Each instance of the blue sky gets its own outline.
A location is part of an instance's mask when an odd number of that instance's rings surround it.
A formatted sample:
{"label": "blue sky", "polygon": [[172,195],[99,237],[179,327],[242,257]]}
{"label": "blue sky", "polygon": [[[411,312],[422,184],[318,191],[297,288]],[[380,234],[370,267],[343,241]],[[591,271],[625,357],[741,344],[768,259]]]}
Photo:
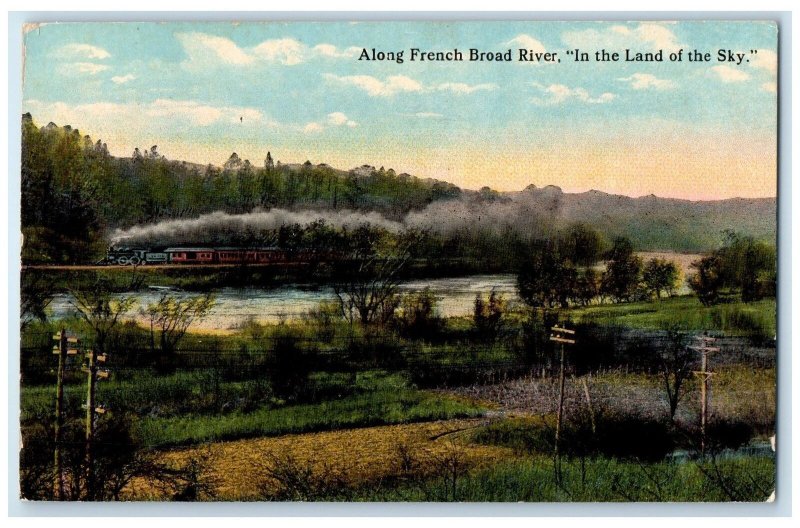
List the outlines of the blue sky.
{"label": "blue sky", "polygon": [[[776,25],[760,22],[621,23],[617,22],[396,22],[388,23],[115,23],[50,24],[26,31],[23,110],[31,112],[38,123],[68,124],[107,142],[113,154],[124,155],[156,143],[167,157],[221,165],[232,151],[260,165],[269,149],[282,162],[324,162],[345,169],[366,163],[426,177],[441,178],[472,189],[485,185],[505,191],[556,183],[568,191],[602,190],[632,195],[653,194],[690,198],[776,195]],[[410,62],[411,47],[432,51],[477,48],[483,51],[527,50],[558,52],[561,64],[481,62]],[[621,51],[685,50],[681,63],[577,63],[563,53],[570,49]],[[357,61],[362,48],[404,52],[404,63]],[[718,48],[744,52],[749,62],[739,65],[716,62]],[[690,64],[684,55],[693,48],[713,54],[710,62]]]}

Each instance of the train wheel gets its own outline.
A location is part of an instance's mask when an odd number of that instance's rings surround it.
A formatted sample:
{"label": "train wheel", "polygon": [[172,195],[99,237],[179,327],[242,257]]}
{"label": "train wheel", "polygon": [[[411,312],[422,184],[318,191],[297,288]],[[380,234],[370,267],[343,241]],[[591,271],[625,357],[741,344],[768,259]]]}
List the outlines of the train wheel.
{"label": "train wheel", "polygon": [[117,259],[117,263],[121,265],[127,265],[128,263],[128,258],[123,256]]}
{"label": "train wheel", "polygon": [[136,266],[137,265],[141,262],[139,257],[135,256],[133,257],[131,257],[129,261],[129,264]]}

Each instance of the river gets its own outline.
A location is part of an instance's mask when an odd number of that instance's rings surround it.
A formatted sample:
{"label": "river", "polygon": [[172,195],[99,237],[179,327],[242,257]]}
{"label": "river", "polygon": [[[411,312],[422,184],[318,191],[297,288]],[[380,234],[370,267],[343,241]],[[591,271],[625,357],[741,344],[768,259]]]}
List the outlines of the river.
{"label": "river", "polygon": [[[336,299],[332,287],[314,287],[298,284],[289,284],[273,289],[237,288],[223,288],[215,293],[217,301],[209,316],[191,326],[193,331],[227,332],[235,329],[250,320],[261,323],[273,323],[285,319],[294,319],[302,317],[323,301]],[[452,278],[422,279],[402,283],[399,288],[401,292],[417,292],[429,287],[437,299],[437,308],[440,315],[447,317],[471,315],[476,294],[487,295],[493,290],[502,295],[509,304],[519,302],[516,287],[516,277],[511,274],[486,274]],[[681,273],[681,284],[677,290],[679,294],[690,293],[683,279],[687,274],[690,262],[699,258],[699,255],[684,255],[672,253],[638,253],[645,261],[654,257],[670,259],[677,264]],[[73,310],[67,295],[57,295],[51,305],[52,315],[57,318],[68,316]],[[133,312],[139,312],[149,304],[156,302],[162,293],[156,290],[148,290],[137,294],[138,303]],[[177,295],[197,295],[177,291]]]}
{"label": "river", "polygon": [[[300,318],[324,301],[337,299],[332,287],[312,287],[295,284],[289,284],[275,289],[254,289],[224,288],[215,292],[217,302],[207,317],[192,326],[193,330],[224,332],[232,330],[249,320],[264,323],[273,323],[285,319]],[[417,292],[429,287],[438,300],[437,307],[440,315],[447,317],[472,314],[475,296],[479,293],[485,295],[494,290],[510,302],[517,302],[515,275],[476,275],[464,277],[417,280],[402,283],[399,288],[401,292]],[[68,316],[74,311],[68,295],[57,295],[51,304],[52,315],[57,318]],[[163,292],[156,290],[147,290],[137,294],[138,301],[132,315],[158,300]],[[175,291],[178,296],[195,294]]]}

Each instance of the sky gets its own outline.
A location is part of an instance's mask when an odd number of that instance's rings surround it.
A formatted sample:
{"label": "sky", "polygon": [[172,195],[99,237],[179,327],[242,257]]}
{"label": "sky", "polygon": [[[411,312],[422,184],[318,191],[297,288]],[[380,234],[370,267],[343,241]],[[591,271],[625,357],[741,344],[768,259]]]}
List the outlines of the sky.
{"label": "sky", "polygon": [[[420,176],[442,179],[473,190],[485,186],[508,192],[529,186],[559,185],[566,193],[596,190],[632,196],[654,195],[698,200],[737,197],[773,197],[777,187],[777,25],[767,22],[516,22],[497,22],[143,23],[67,23],[28,27],[24,34],[23,112],[30,112],[38,124],[66,124],[108,144],[111,153],[122,157],[155,144],[165,157],[221,166],[232,152],[261,166],[268,151],[282,163],[327,163],[343,170],[366,164]],[[410,61],[411,47],[426,51],[462,51],[464,61]],[[622,54],[618,62],[577,62],[565,51],[577,49],[593,55],[601,49]],[[468,61],[470,47],[486,52],[512,51],[512,62]],[[517,62],[518,49],[556,53],[561,62]],[[403,53],[403,62],[359,60],[363,50]],[[625,49],[646,54],[663,50],[663,62],[624,61]],[[720,49],[745,54],[740,63],[716,60]],[[688,61],[692,49],[711,54],[709,61]],[[681,51],[682,61],[669,61],[669,54]]]}

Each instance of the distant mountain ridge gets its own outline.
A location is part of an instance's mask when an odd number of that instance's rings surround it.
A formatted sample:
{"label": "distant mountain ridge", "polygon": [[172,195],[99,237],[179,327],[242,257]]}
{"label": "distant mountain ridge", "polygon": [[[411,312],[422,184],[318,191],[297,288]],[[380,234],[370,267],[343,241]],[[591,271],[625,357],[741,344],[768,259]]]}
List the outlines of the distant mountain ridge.
{"label": "distant mountain ridge", "polygon": [[530,186],[523,191],[507,194],[518,197],[527,194],[534,202],[538,202],[560,217],[571,222],[583,222],[610,236],[624,236],[639,241],[639,246],[643,249],[655,250],[668,249],[687,251],[705,250],[718,245],[725,230],[731,230],[766,241],[775,242],[777,221],[777,198],[731,198],[708,201],[696,201],[674,198],[663,198],[652,195],[637,197],[610,194],[595,190],[579,193],[564,193],[556,186],[534,188]]}

